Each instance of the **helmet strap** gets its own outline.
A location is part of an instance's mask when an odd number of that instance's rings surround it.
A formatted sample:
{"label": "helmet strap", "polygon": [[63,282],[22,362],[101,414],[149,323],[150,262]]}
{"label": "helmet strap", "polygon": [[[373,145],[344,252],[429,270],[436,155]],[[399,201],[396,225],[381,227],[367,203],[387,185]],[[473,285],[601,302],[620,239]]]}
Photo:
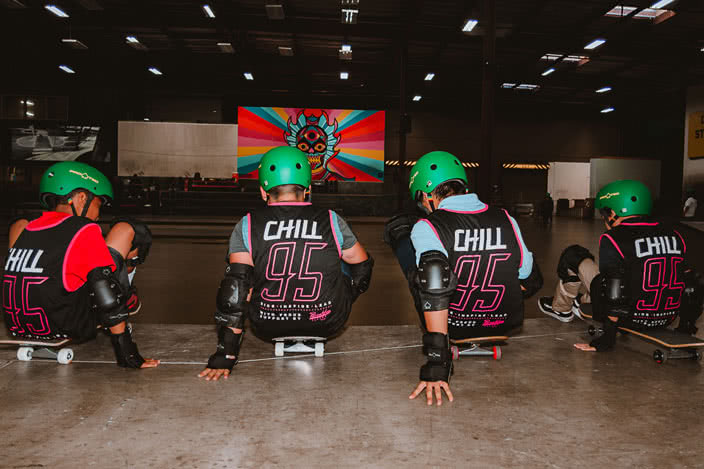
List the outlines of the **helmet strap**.
{"label": "helmet strap", "polygon": [[95,197],[93,193],[87,191],[86,196],[86,201],[84,206],[82,210],[81,217],[86,217],[88,211],[92,202]]}

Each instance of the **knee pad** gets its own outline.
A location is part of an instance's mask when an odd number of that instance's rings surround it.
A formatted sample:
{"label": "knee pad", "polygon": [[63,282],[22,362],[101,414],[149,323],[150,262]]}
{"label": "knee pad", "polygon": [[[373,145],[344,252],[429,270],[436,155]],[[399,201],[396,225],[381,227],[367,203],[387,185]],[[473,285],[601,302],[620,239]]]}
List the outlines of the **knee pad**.
{"label": "knee pad", "polygon": [[361,294],[367,291],[371,280],[374,263],[373,258],[369,255],[368,259],[358,264],[349,264],[353,294],[353,301],[357,299]]}
{"label": "knee pad", "polygon": [[144,263],[146,259],[152,244],[152,234],[148,226],[142,222],[130,217],[125,216],[116,218],[111,222],[110,229],[111,229],[118,223],[122,222],[127,223],[132,227],[134,234],[130,251],[137,249],[138,251],[137,257],[127,260],[127,264],[131,267]]}
{"label": "knee pad", "polygon": [[523,288],[523,298],[529,298],[539,291],[543,284],[543,279],[542,274],[535,258],[534,258],[530,275],[525,279],[521,279],[520,283]]}
{"label": "knee pad", "polygon": [[579,281],[579,278],[574,275],[569,274],[568,269],[573,271],[576,274],[582,261],[586,259],[594,260],[594,257],[587,248],[577,245],[571,245],[563,251],[558,262],[557,271],[559,277],[562,281],[567,283],[572,282]]}
{"label": "knee pad", "polygon": [[207,368],[214,369],[227,369],[231,371],[238,361],[241,342],[244,334],[236,334],[226,326],[218,326],[218,343],[216,353],[211,356],[208,361]]}
{"label": "knee pad", "polygon": [[590,294],[592,299],[594,319],[600,321],[607,321],[609,316],[614,316],[627,321],[632,318],[633,312],[630,303],[630,297],[624,276],[620,273],[612,273],[608,274],[600,273],[592,280],[590,287]]}
{"label": "knee pad", "polygon": [[385,224],[383,236],[384,242],[394,248],[398,240],[404,237],[410,237],[411,232],[413,227],[420,217],[412,214],[401,214],[395,216],[388,220],[386,224]]}
{"label": "knee pad", "polygon": [[216,296],[216,306],[215,321],[218,325],[241,329],[244,325],[246,314],[248,307],[247,297],[250,289],[253,285],[253,274],[254,270],[253,266],[239,263],[228,264],[226,269],[225,276],[221,283]]}
{"label": "knee pad", "polygon": [[131,284],[129,275],[127,271],[127,264],[125,260],[119,252],[115,249],[109,246],[108,247],[109,251],[112,259],[116,266],[116,271],[115,269],[114,275],[120,283],[122,290],[125,291],[129,290]]}
{"label": "knee pad", "polygon": [[427,363],[420,368],[420,380],[429,382],[442,381],[449,382],[452,371],[452,360],[450,352],[448,335],[440,333],[425,333],[423,336],[423,352],[427,359]]}
{"label": "knee pad", "polygon": [[89,272],[87,279],[87,283],[89,290],[89,294],[92,308],[96,311],[102,325],[106,327],[112,327],[126,320],[128,316],[128,312],[126,302],[126,291],[123,290],[120,282],[112,271],[110,267],[98,267]]}
{"label": "knee pad", "polygon": [[457,276],[451,268],[447,257],[439,251],[430,251],[422,254],[417,271],[413,275],[413,284],[417,291],[420,298],[422,311],[437,311],[448,309],[450,300],[456,289],[457,285]]}

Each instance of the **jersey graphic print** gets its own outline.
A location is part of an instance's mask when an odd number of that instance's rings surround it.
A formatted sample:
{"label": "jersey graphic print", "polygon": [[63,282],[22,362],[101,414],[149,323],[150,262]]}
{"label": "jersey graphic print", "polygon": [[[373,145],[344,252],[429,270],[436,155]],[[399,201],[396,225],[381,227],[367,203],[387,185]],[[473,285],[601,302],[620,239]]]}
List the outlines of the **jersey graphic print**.
{"label": "jersey graphic print", "polygon": [[3,309],[10,319],[8,323],[9,332],[14,335],[45,337],[50,335],[51,330],[47,316],[43,308],[29,305],[30,289],[35,285],[40,285],[47,281],[49,277],[38,275],[23,275],[18,277],[17,273],[26,274],[41,274],[45,270],[39,263],[44,250],[10,248],[5,266],[5,274],[3,278]]}

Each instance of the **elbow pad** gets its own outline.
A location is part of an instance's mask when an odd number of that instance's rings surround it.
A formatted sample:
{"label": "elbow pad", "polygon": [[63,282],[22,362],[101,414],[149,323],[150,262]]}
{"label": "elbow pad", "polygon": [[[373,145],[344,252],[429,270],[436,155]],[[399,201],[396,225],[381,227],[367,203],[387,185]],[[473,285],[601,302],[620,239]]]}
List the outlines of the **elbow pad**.
{"label": "elbow pad", "polygon": [[525,279],[521,279],[520,283],[523,288],[523,298],[529,298],[539,291],[543,285],[543,279],[542,274],[536,260],[533,259],[532,269],[530,275]]}
{"label": "elbow pad", "polygon": [[221,326],[234,327],[240,329],[244,326],[248,306],[247,297],[253,285],[253,276],[254,270],[253,266],[239,263],[228,264],[225,272],[225,276],[221,283],[216,296],[216,304],[215,323]]}
{"label": "elbow pad", "polygon": [[371,281],[373,267],[374,265],[374,259],[369,255],[368,259],[358,264],[351,264],[349,265],[351,276],[351,281],[353,289],[353,302],[361,294],[367,291]]}
{"label": "elbow pad", "polygon": [[94,268],[87,276],[87,283],[90,293],[91,306],[97,313],[102,325],[106,327],[112,327],[126,320],[128,316],[128,312],[126,302],[126,295],[118,279],[109,266]]}
{"label": "elbow pad", "polygon": [[448,309],[450,301],[456,289],[458,280],[456,275],[450,267],[447,257],[439,251],[429,251],[421,255],[419,265],[412,278],[412,285],[417,290],[420,300],[421,306],[423,311],[437,311]]}

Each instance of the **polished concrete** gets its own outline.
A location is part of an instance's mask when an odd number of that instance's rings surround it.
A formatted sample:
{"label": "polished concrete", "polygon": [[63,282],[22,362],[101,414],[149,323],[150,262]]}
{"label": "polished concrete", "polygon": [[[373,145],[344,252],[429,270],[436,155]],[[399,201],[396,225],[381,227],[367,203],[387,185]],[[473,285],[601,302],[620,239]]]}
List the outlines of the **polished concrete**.
{"label": "polished concrete", "polygon": [[[564,324],[540,315],[533,298],[525,304],[528,318],[523,329],[504,349],[504,358],[461,357],[451,383],[456,401],[428,409],[423,399],[408,401],[423,360],[417,321],[400,270],[381,240],[380,220],[352,219],[353,228],[377,260],[372,287],[353,308],[352,325],[341,336],[327,343],[326,357],[298,356],[275,359],[272,345],[249,334],[245,336],[240,363],[228,381],[204,382],[196,377],[215,347],[214,326],[185,323],[212,322],[213,294],[222,272],[228,223],[203,225],[153,225],[157,238],[149,260],[136,277],[145,305],[135,324],[135,338],[144,356],[163,359],[160,368],[138,372],[115,367],[108,338],[101,334],[95,341],[75,346],[76,360],[66,367],[49,361],[18,362],[13,348],[0,345],[0,467],[296,467],[494,467],[551,468],[640,467],[645,468],[704,467],[704,453],[700,436],[704,430],[704,377],[700,362],[681,360],[658,365],[651,358],[653,347],[632,337],[621,338],[615,351],[600,354],[577,351],[573,343],[587,340],[583,321]],[[595,251],[599,222],[558,219],[547,231],[528,219],[519,219],[526,241],[543,268],[546,281],[543,293],[549,293],[555,282],[554,266],[561,250],[568,244],[581,243]],[[703,244],[700,239],[688,242],[688,250],[701,253]]]}

